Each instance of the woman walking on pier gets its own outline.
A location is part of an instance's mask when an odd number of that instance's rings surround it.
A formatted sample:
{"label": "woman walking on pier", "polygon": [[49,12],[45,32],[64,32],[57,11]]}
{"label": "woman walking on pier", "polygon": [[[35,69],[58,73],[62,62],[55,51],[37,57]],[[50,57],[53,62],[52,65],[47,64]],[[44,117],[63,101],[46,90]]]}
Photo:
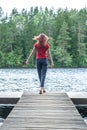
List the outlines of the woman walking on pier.
{"label": "woman walking on pier", "polygon": [[46,92],[44,88],[44,84],[46,75],[48,62],[48,58],[49,58],[51,65],[52,68],[54,65],[51,54],[50,50],[50,46],[47,42],[48,38],[49,39],[47,35],[46,37],[46,35],[42,33],[43,34],[38,35],[40,36],[36,36],[32,39],[38,41],[35,43],[33,48],[30,54],[29,55],[27,61],[26,59],[26,64],[29,64],[31,56],[33,55],[36,50],[36,62],[37,70],[40,82],[40,88],[41,86],[39,93],[40,94],[42,94]]}

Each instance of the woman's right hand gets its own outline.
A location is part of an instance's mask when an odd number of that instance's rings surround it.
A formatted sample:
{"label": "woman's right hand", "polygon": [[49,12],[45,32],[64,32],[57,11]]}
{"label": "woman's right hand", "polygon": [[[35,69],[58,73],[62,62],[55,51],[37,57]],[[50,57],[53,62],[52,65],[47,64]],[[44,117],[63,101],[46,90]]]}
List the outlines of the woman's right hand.
{"label": "woman's right hand", "polygon": [[29,63],[28,59],[26,62],[27,66]]}

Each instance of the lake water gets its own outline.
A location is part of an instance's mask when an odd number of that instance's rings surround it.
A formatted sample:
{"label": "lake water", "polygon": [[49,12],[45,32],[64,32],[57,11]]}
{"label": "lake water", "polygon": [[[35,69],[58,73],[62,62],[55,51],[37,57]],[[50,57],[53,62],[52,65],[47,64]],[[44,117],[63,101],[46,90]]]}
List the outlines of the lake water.
{"label": "lake water", "polygon": [[[87,90],[87,70],[86,68],[82,68],[70,69],[72,68],[64,69],[59,69],[61,68],[56,69],[52,68],[54,69],[48,69],[45,82],[45,87],[48,92],[52,91],[53,92],[57,91],[60,92],[68,92],[72,91],[72,92],[76,91],[80,92],[82,91],[86,92]],[[24,91],[37,92],[39,89],[39,81],[36,69],[0,69],[0,91],[10,91],[14,92],[19,91]]]}

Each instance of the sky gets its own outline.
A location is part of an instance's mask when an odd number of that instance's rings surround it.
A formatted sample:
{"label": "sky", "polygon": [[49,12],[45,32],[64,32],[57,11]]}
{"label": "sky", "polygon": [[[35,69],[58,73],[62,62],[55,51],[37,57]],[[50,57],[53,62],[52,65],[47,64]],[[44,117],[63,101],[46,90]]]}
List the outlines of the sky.
{"label": "sky", "polygon": [[50,10],[50,8],[54,8],[56,10],[59,8],[63,8],[64,10],[67,6],[68,9],[72,9],[70,8],[81,10],[79,9],[87,7],[87,0],[0,0],[0,8],[1,6],[5,14],[6,12],[9,14],[10,14],[13,8],[17,8],[18,12],[19,12],[24,8],[28,10],[29,10],[31,6],[35,7],[36,6],[40,7],[41,5],[43,8],[48,7]]}

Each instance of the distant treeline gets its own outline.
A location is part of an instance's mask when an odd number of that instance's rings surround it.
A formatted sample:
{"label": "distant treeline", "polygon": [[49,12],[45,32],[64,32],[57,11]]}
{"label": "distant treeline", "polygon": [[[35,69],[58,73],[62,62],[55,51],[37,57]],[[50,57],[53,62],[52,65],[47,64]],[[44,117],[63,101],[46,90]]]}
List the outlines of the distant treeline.
{"label": "distant treeline", "polygon": [[[31,7],[29,11],[28,12],[25,8],[19,13],[16,8],[13,9],[11,14],[9,15],[4,15],[3,9],[0,6],[0,68],[5,67],[29,67],[25,65],[25,62],[33,46],[35,41],[32,40],[33,37],[41,33],[44,33],[50,37],[49,41],[48,41],[51,47],[51,51],[55,66],[56,67],[87,67],[87,8],[84,8],[80,10],[73,9],[69,10],[67,8],[65,9],[58,9],[55,13],[54,9],[49,9],[46,7],[43,11],[42,7],[38,8],[39,7]],[[31,58],[30,67],[34,67],[35,65],[35,55]]]}

